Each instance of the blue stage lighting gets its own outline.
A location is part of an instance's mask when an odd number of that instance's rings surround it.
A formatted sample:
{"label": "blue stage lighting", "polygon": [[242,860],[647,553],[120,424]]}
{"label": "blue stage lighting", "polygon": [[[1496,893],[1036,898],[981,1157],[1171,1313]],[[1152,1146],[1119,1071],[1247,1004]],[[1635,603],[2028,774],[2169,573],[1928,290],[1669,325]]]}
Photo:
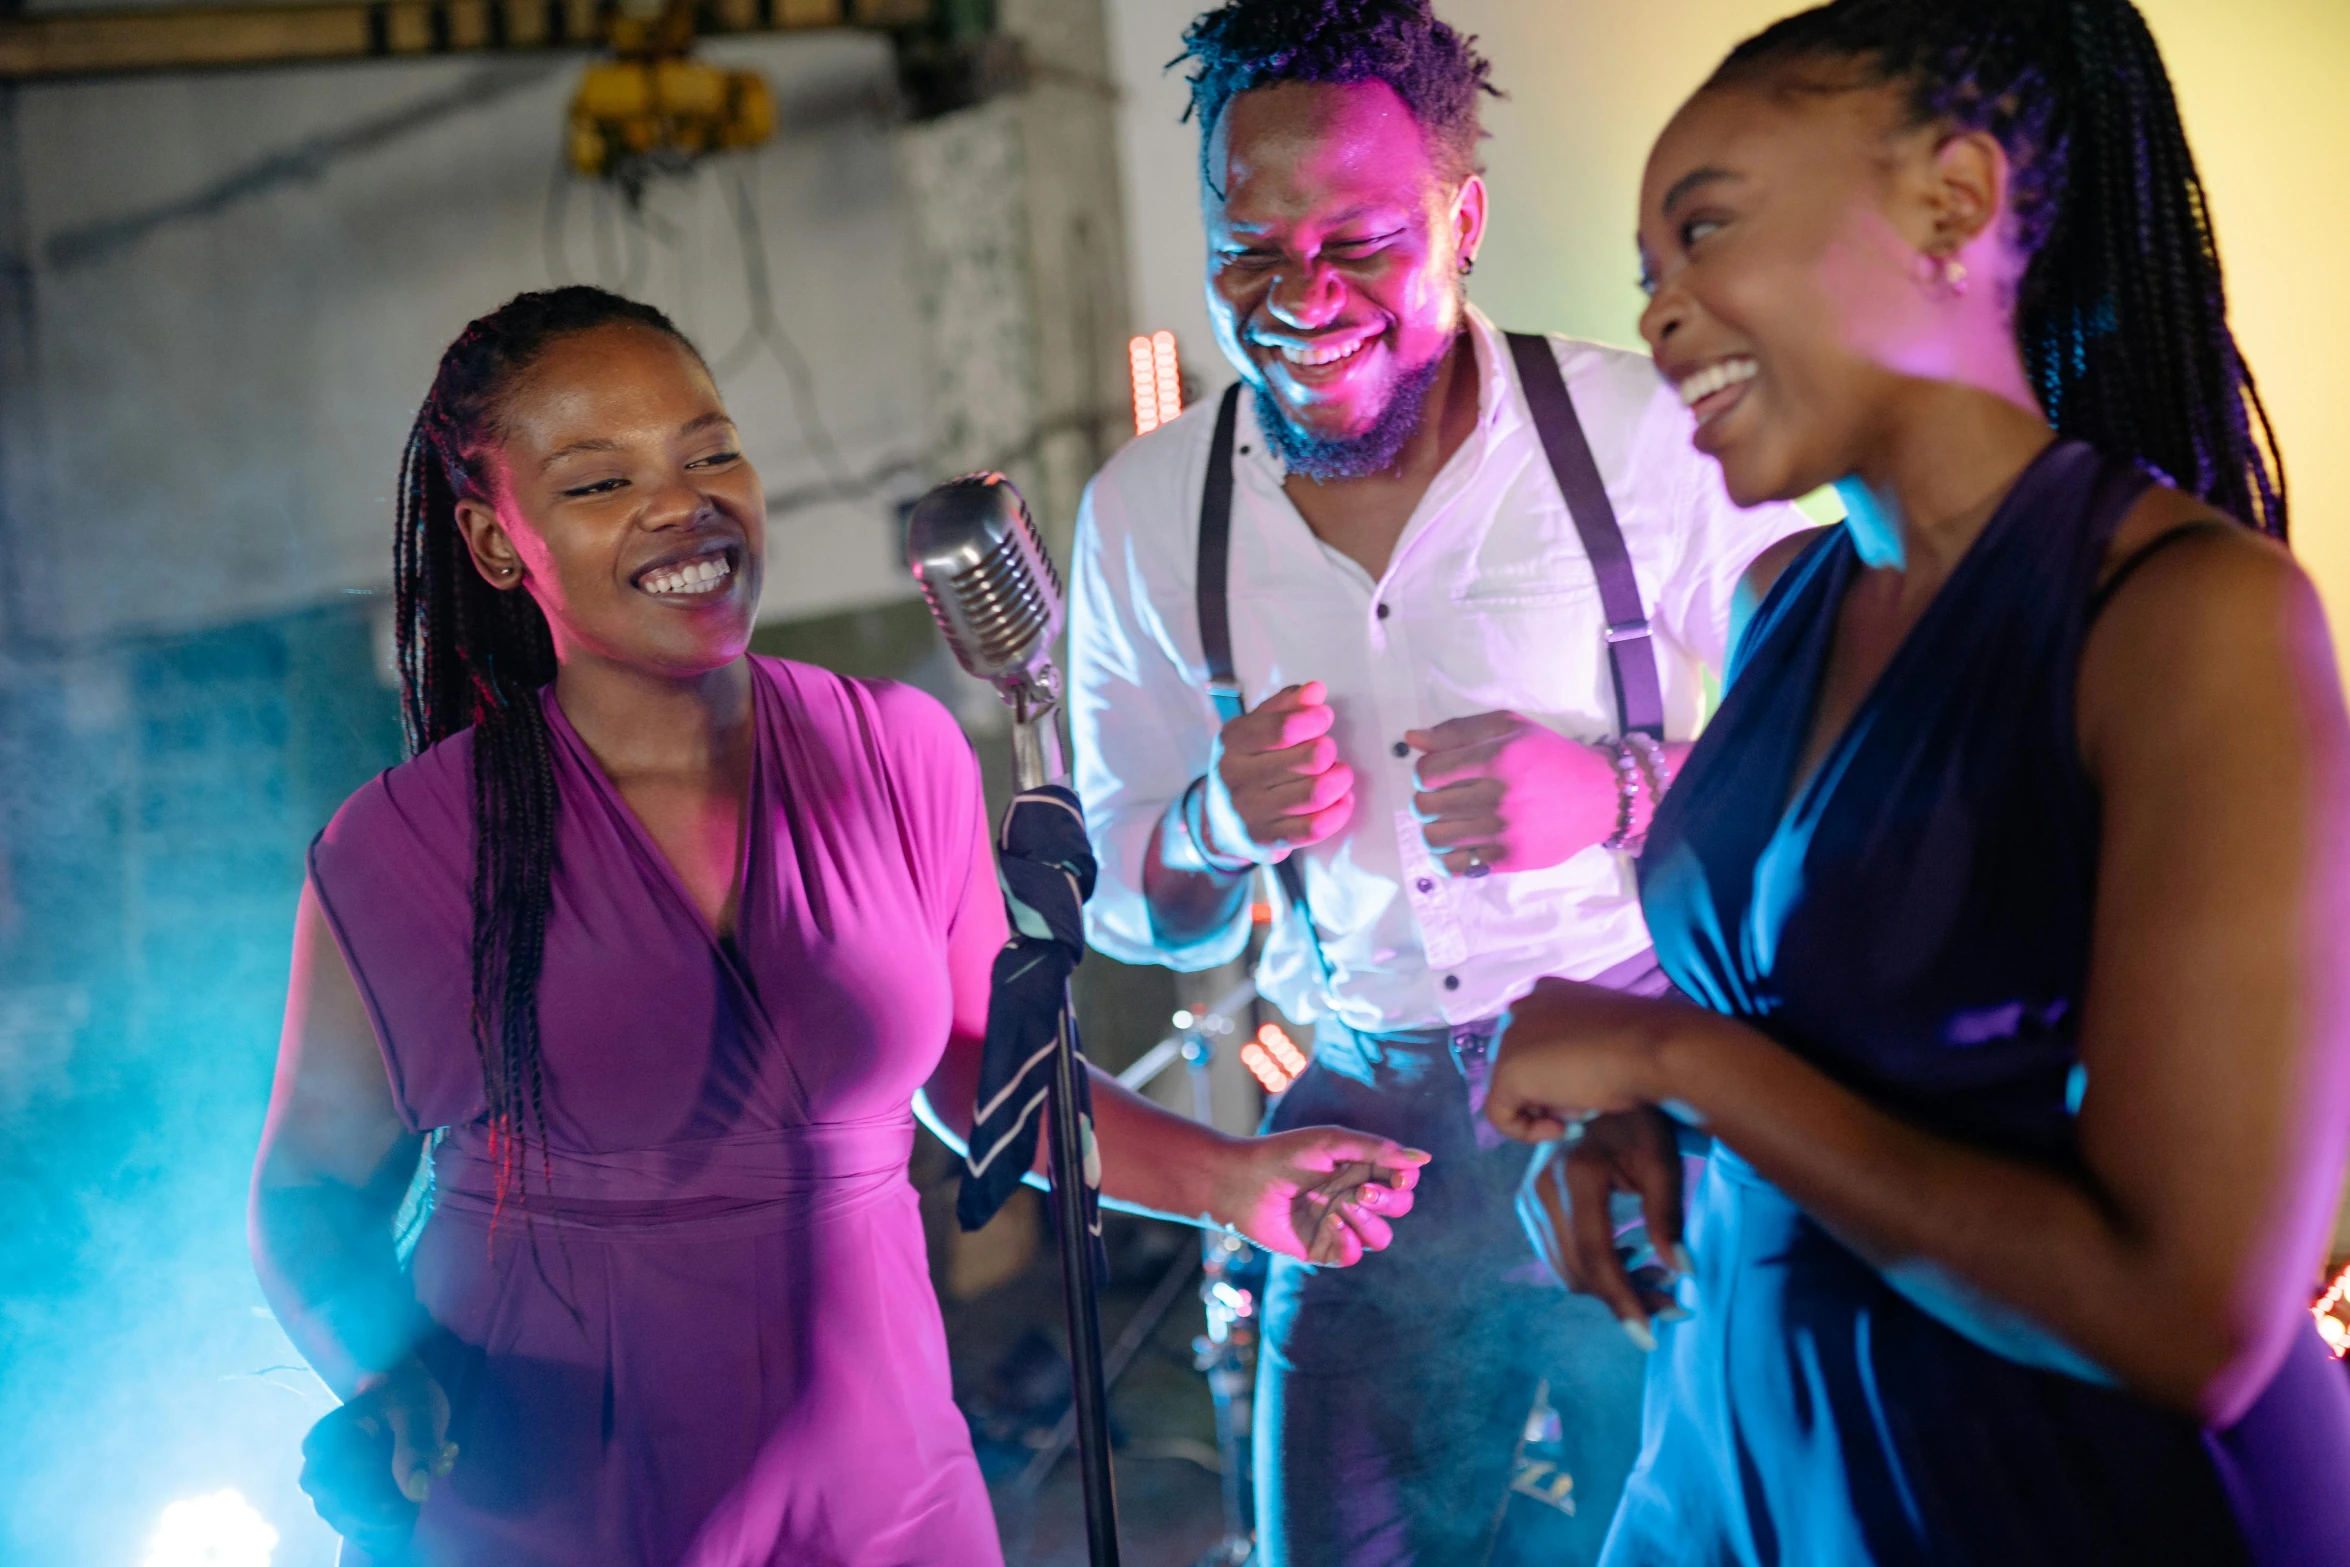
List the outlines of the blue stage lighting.
{"label": "blue stage lighting", "polygon": [[165,1508],[159,1519],[142,1567],[269,1567],[280,1534],[236,1489],[225,1489],[174,1502]]}

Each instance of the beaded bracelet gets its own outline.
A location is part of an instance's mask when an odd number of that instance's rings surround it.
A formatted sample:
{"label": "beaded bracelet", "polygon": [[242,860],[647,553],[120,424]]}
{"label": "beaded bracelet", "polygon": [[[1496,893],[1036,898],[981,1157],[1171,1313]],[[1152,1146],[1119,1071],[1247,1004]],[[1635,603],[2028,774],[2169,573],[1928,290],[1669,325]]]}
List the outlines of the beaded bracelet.
{"label": "beaded bracelet", "polygon": [[1622,740],[1612,737],[1604,737],[1594,743],[1606,753],[1616,773],[1617,789],[1617,818],[1615,831],[1600,847],[1637,855],[1644,845],[1645,834],[1635,835],[1633,830],[1641,781],[1641,768],[1630,747]]}
{"label": "beaded bracelet", "polygon": [[1644,732],[1634,731],[1624,736],[1624,741],[1636,758],[1648,784],[1652,815],[1660,807],[1674,777],[1673,769],[1662,745]]}
{"label": "beaded bracelet", "polygon": [[1622,737],[1604,737],[1596,743],[1606,751],[1617,775],[1618,809],[1616,829],[1601,847],[1638,856],[1645,847],[1646,832],[1633,832],[1639,793],[1644,783],[1650,797],[1651,817],[1674,779],[1673,768],[1662,746],[1645,732],[1633,731]]}

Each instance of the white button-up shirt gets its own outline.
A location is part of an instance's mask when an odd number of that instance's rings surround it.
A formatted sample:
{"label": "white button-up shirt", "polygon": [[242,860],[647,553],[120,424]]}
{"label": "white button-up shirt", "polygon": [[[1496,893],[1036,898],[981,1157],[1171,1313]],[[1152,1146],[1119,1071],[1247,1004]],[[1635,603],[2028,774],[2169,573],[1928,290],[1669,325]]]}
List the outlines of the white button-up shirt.
{"label": "white button-up shirt", "polygon": [[[1547,973],[1590,978],[1648,945],[1628,858],[1595,846],[1552,868],[1454,880],[1433,860],[1411,809],[1417,755],[1401,742],[1406,730],[1503,709],[1583,740],[1615,733],[1617,708],[1595,575],[1551,472],[1500,332],[1471,311],[1480,400],[1477,425],[1416,506],[1381,580],[1318,539],[1282,489],[1285,470],[1263,439],[1244,393],[1237,436],[1228,586],[1235,671],[1251,708],[1287,684],[1325,682],[1340,756],[1355,770],[1355,811],[1343,832],[1300,853],[1307,894],[1335,979],[1328,999],[1299,921],[1278,904],[1258,983],[1283,1013],[1304,1021],[1331,1014],[1357,1032],[1387,1032],[1490,1018]],[[1088,486],[1074,540],[1069,655],[1075,774],[1101,870],[1087,920],[1092,944],[1117,959],[1194,970],[1233,960],[1247,940],[1246,913],[1192,946],[1172,949],[1155,938],[1143,894],[1143,864],[1155,823],[1208,762],[1219,722],[1209,694],[1194,601],[1199,507],[1216,409],[1211,399],[1121,449]],[[1691,448],[1692,419],[1645,355],[1557,337],[1554,348],[1624,535],[1650,619],[1670,739],[1695,734],[1723,659],[1732,590],[1754,555],[1808,520],[1791,505],[1740,510],[1725,495],[1716,464]]]}

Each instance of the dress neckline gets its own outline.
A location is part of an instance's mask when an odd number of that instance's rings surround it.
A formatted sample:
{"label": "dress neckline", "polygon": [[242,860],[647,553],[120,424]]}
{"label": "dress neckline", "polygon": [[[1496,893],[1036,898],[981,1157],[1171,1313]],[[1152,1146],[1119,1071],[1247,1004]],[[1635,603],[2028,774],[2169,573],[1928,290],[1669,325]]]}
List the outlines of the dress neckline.
{"label": "dress neckline", "polygon": [[1882,714],[1889,690],[1898,692],[1952,610],[1974,578],[1982,574],[2052,466],[2051,458],[2070,444],[2059,438],[2046,443],[2020,471],[2007,492],[1893,652],[1815,765],[1798,779],[1823,695],[1827,661],[1832,651],[1838,616],[1860,563],[1848,524],[1841,527],[1831,549],[1791,589],[1801,593],[1821,570],[1828,574],[1819,612],[1810,619],[1794,674],[1804,689],[1802,721],[1796,728],[1780,787],[1776,827],[1783,831],[1791,822],[1814,819]]}
{"label": "dress neckline", "polygon": [[704,913],[670,859],[563,712],[551,681],[540,694],[550,731],[570,753],[610,814],[619,822],[640,854],[656,868],[656,879],[730,968],[737,970],[748,985],[748,970],[742,961],[743,936],[753,903],[754,835],[763,816],[758,807],[766,780],[766,728],[760,708],[766,696],[761,689],[766,683],[754,665],[752,672],[752,761],[737,838],[731,897],[735,916],[730,929],[720,930]]}

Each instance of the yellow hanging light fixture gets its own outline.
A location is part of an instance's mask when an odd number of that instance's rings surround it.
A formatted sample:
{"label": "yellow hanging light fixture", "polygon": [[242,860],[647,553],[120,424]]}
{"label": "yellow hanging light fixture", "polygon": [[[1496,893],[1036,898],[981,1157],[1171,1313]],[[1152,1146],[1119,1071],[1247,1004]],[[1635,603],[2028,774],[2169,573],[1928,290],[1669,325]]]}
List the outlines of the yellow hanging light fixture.
{"label": "yellow hanging light fixture", "polygon": [[711,153],[757,146],[771,138],[775,128],[774,98],[766,80],[756,72],[727,70],[691,57],[695,36],[693,0],[668,0],[648,6],[615,9],[607,18],[606,41],[612,57],[587,68],[570,105],[566,150],[571,167],[583,177],[613,179],[633,199],[654,175],[679,172]]}

